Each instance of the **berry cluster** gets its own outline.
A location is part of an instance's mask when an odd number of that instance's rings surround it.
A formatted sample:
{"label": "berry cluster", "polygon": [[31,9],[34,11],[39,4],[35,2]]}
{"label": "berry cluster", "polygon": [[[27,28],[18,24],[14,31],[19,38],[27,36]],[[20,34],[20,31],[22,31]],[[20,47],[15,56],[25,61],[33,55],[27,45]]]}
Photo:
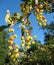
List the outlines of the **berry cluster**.
{"label": "berry cluster", "polygon": [[26,16],[32,9],[32,5],[28,4],[30,3],[26,4],[22,3],[20,6],[21,9],[23,13],[23,16]]}
{"label": "berry cluster", "polygon": [[36,35],[32,36],[30,30],[25,28],[27,27],[23,24],[22,24],[21,28],[22,28],[24,34],[23,34],[21,38],[22,44],[21,42],[21,47],[26,49],[26,50],[30,49],[31,45],[34,45],[35,43],[34,39],[35,40],[36,39]]}
{"label": "berry cluster", "polygon": [[46,25],[47,20],[46,20],[45,16],[43,16],[44,9],[43,9],[45,5],[45,2],[44,4],[42,3],[40,3],[39,5],[38,0],[35,1],[38,1],[33,4],[31,2],[27,2],[27,5],[26,3],[22,3],[20,6],[21,9],[23,13],[22,17],[23,16],[24,17],[28,15],[30,13],[34,12],[34,13],[36,17],[37,22],[38,20],[38,25],[42,26],[46,26],[47,24]]}
{"label": "berry cluster", "polygon": [[44,25],[42,26],[46,26],[47,19],[46,21],[45,15],[44,17],[43,15],[43,10],[44,12],[43,8],[43,4],[41,4],[37,5],[38,6],[34,9],[35,17],[36,15],[36,20],[38,20],[38,24],[41,26]]}
{"label": "berry cluster", "polygon": [[18,37],[16,36],[18,35],[14,34],[14,29],[11,27],[9,27],[8,32],[12,34],[11,35],[8,41],[9,44],[8,49],[8,56],[9,56],[11,60],[15,62],[19,56],[19,54],[18,45],[14,43],[14,39]]}

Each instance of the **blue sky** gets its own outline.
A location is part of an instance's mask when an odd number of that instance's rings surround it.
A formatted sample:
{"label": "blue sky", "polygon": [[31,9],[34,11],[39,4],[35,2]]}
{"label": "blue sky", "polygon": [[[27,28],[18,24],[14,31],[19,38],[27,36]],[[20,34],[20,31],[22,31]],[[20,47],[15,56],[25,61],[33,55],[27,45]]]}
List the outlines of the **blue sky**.
{"label": "blue sky", "polygon": [[[5,18],[6,10],[10,10],[11,15],[16,12],[20,12],[21,13],[21,10],[20,10],[20,3],[21,3],[21,0],[0,0],[0,27],[1,25],[8,25],[5,22],[4,18]],[[33,14],[30,16],[30,19],[32,21],[33,31],[32,31],[32,35],[37,35],[37,40],[40,40],[42,43],[44,43],[44,33],[43,33],[43,30],[39,30],[40,27],[38,25],[37,23],[38,21],[36,21],[35,16]],[[18,25],[15,26],[14,29],[15,29],[15,32],[18,35],[18,38],[17,39],[15,39],[15,42],[19,44],[21,43],[20,37],[21,38],[21,34],[20,33],[21,32],[21,29],[18,28]],[[53,15],[54,15],[54,13],[51,13],[51,14],[46,14],[46,15],[44,14],[46,16],[46,19],[47,19],[48,23],[50,23],[50,21],[52,21],[53,20]],[[18,28],[18,29],[17,28]]]}

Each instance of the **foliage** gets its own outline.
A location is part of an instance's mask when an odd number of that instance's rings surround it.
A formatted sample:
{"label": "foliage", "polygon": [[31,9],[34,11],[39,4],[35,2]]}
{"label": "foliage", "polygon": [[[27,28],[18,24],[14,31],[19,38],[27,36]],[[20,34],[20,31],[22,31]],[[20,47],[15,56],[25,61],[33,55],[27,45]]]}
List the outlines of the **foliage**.
{"label": "foliage", "polygon": [[48,27],[47,29],[46,27],[47,32],[45,32],[45,37],[44,41],[45,43],[43,44],[47,45],[47,46],[49,50],[49,54],[50,53],[49,55],[50,59],[51,62],[49,63],[54,64],[53,60],[54,61],[53,57],[54,59],[54,23],[52,22]]}
{"label": "foliage", "polygon": [[54,44],[54,23],[53,22],[50,24],[49,25],[47,28],[44,28],[48,31],[45,32],[45,41],[44,39],[46,45],[47,44]]}
{"label": "foliage", "polygon": [[1,32],[0,33],[0,65],[3,65],[5,63],[5,59],[7,55],[7,46],[8,46],[7,42],[8,36],[9,36],[7,32],[3,31]]}

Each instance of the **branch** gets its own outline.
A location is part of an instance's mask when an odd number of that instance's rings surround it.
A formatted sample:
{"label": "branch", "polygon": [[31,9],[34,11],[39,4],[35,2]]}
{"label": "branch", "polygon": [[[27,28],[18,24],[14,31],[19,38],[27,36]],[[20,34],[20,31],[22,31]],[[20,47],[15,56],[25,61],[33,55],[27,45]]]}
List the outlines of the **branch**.
{"label": "branch", "polygon": [[1,26],[0,27],[0,32],[9,27],[10,25],[5,26],[5,25]]}

